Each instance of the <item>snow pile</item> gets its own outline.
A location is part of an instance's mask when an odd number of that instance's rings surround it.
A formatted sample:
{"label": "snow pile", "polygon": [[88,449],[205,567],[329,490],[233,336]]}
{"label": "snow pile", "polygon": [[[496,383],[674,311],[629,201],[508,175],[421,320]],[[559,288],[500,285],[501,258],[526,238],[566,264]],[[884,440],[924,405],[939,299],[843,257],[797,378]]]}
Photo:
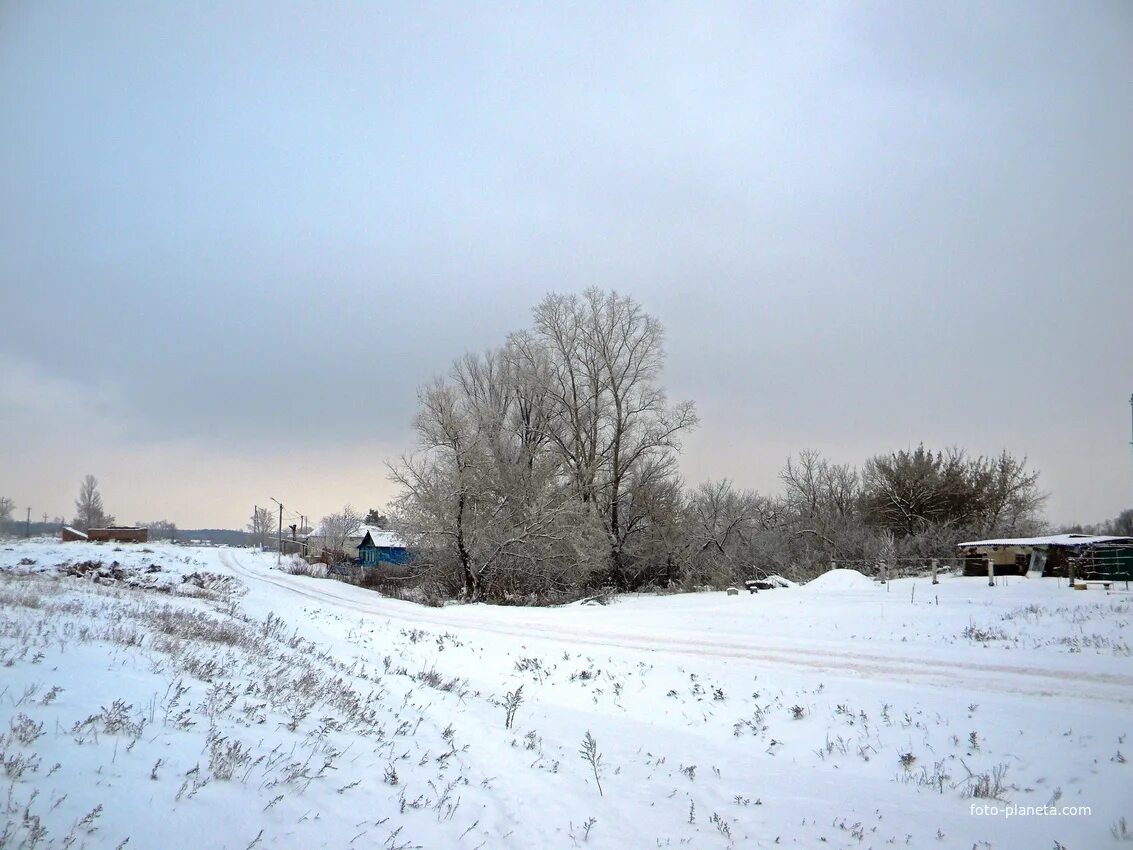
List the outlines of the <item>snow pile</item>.
{"label": "snow pile", "polygon": [[877,586],[876,582],[855,570],[841,568],[828,571],[805,584],[805,589],[823,592],[857,592],[874,590]]}

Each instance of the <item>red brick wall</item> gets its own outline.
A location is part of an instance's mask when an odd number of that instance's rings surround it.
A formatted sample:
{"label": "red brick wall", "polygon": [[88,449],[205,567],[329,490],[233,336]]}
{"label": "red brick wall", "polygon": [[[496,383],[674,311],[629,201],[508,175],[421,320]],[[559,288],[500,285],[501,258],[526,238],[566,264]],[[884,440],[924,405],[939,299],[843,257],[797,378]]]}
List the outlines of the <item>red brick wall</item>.
{"label": "red brick wall", "polygon": [[94,529],[88,529],[88,539],[92,541],[119,542],[137,542],[144,543],[148,541],[148,528],[110,528]]}

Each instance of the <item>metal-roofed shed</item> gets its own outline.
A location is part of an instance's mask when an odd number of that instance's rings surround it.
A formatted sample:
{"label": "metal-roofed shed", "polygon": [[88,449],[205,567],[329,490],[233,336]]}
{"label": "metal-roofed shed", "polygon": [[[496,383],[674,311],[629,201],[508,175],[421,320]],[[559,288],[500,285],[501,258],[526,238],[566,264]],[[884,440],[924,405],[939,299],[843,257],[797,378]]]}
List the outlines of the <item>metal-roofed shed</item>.
{"label": "metal-roofed shed", "polygon": [[1076,566],[1076,575],[1085,578],[1110,578],[1129,581],[1133,569],[1133,537],[1075,534],[1062,534],[1025,538],[1005,538],[966,542],[958,545],[965,560],[964,575],[986,575],[988,560],[992,562],[997,575],[1068,576],[1072,558]]}

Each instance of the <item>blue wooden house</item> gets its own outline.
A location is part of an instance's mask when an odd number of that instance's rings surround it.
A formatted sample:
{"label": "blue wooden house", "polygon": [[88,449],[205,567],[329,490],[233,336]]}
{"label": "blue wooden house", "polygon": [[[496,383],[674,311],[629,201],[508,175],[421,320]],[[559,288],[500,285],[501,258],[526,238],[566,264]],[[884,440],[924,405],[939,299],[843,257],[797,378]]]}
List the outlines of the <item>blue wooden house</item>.
{"label": "blue wooden house", "polygon": [[409,562],[409,553],[403,540],[394,533],[377,529],[366,529],[358,548],[358,558],[363,568],[376,568],[383,564],[404,565]]}

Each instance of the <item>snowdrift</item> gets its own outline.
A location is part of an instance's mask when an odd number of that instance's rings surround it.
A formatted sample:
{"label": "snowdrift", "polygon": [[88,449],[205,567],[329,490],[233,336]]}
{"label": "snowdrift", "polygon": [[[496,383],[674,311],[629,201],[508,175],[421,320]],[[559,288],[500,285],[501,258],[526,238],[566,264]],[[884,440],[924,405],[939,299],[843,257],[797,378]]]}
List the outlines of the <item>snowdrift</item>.
{"label": "snowdrift", "polygon": [[830,592],[843,592],[870,591],[876,589],[878,583],[855,570],[840,568],[829,571],[806,583],[802,588],[809,591]]}

